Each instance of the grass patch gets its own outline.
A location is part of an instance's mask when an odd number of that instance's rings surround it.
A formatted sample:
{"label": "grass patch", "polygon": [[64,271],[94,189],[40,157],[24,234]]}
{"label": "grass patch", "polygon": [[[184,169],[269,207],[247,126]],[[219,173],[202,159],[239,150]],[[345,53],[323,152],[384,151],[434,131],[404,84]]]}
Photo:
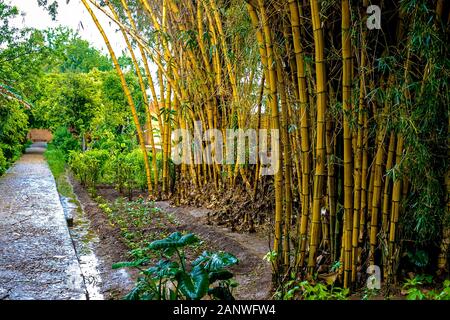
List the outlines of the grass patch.
{"label": "grass patch", "polygon": [[65,168],[66,162],[65,164],[64,154],[61,150],[55,149],[48,149],[44,154],[45,157],[56,180],[60,176],[65,172]]}
{"label": "grass patch", "polygon": [[66,165],[64,152],[58,149],[48,149],[44,154],[45,157],[49,165],[51,171],[55,179],[58,191],[62,196],[70,198],[75,198],[72,185],[69,182],[66,175]]}

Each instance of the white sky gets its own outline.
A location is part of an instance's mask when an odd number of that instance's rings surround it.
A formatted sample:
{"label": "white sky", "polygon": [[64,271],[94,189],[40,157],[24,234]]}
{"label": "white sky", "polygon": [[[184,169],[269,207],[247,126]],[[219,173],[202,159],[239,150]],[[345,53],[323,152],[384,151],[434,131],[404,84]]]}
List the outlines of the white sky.
{"label": "white sky", "polygon": [[[106,54],[107,50],[102,37],[95,25],[91,17],[80,0],[71,0],[67,5],[66,0],[57,0],[59,5],[58,10],[57,20],[53,21],[48,13],[43,8],[39,7],[36,0],[7,0],[6,2],[17,7],[23,15],[14,20],[13,25],[17,27],[25,26],[40,29],[44,29],[61,25],[66,26],[78,31],[81,38],[90,42],[95,47],[101,50]],[[107,35],[115,51],[116,55],[120,56],[123,50],[126,46],[120,31],[116,32],[118,27],[113,23],[101,12],[91,5]],[[50,4],[54,0],[49,0]]]}

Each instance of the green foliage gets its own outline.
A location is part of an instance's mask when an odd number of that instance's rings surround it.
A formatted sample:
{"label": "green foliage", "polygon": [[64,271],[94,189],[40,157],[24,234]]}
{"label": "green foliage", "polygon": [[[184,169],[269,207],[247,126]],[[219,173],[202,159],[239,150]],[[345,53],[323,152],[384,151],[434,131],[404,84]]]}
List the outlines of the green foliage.
{"label": "green foliage", "polygon": [[69,40],[69,42],[60,48],[56,48],[62,51],[62,62],[59,68],[61,72],[68,72],[89,73],[92,69],[97,69],[101,71],[111,71],[113,67],[112,63],[108,57],[104,55],[96,49],[90,46],[89,42],[81,39],[76,35],[73,35]]}
{"label": "green foliage", "polygon": [[433,283],[433,277],[430,275],[417,275],[413,278],[408,280],[404,283],[403,288],[406,292],[408,300],[450,300],[450,280],[444,280],[441,291],[435,290],[427,290],[423,287]]}
{"label": "green foliage", "polygon": [[231,289],[237,285],[232,279],[234,275],[226,268],[238,263],[238,259],[229,253],[221,252],[214,253],[206,251],[193,261],[188,269],[184,248],[194,245],[199,241],[195,235],[176,232],[163,239],[154,241],[146,248],[151,252],[158,252],[161,259],[154,265],[148,268],[146,264],[150,261],[149,257],[141,258],[129,263],[121,263],[113,265],[113,268],[132,267],[140,270],[140,276],[135,287],[125,298],[132,300],[199,300],[208,295],[214,299],[234,300]]}
{"label": "green foliage", "polygon": [[160,240],[153,241],[148,247],[149,249],[154,250],[161,250],[164,255],[168,257],[172,256],[178,249],[194,243],[199,240],[192,234],[183,235],[177,231],[164,239]]}
{"label": "green foliage", "polygon": [[164,229],[169,225],[175,226],[176,222],[173,216],[163,212],[150,201],[145,201],[142,197],[132,201],[127,201],[123,198],[118,198],[112,203],[107,202],[104,198],[97,196],[95,199],[111,223],[119,228],[122,236],[126,244],[132,251],[132,255],[138,259],[142,259],[145,255],[140,248],[146,248],[150,242],[166,234]]}
{"label": "green foliage", "polygon": [[231,266],[238,263],[238,259],[234,256],[226,252],[216,252],[216,253],[205,251],[191,264],[194,266],[202,265],[206,269],[211,271],[209,272],[219,272],[222,268]]}
{"label": "green foliage", "polygon": [[285,300],[348,300],[349,289],[344,289],[339,287],[329,286],[319,282],[315,283],[307,281],[303,281],[299,283],[295,280],[287,281],[283,286],[283,290],[279,291],[275,294],[275,298]]}
{"label": "green foliage", "polygon": [[429,257],[427,252],[423,250],[417,250],[413,251],[408,251],[407,254],[409,260],[416,266],[420,268],[426,267],[428,265],[429,261]]}
{"label": "green foliage", "polygon": [[56,179],[64,173],[65,169],[66,162],[65,161],[65,154],[61,149],[53,148],[52,149],[48,149],[44,154],[45,157],[53,174],[55,178]]}
{"label": "green foliage", "polygon": [[105,150],[89,150],[85,152],[77,152],[73,151],[69,153],[69,165],[73,172],[80,180],[82,184],[88,187],[95,187],[99,180],[103,172],[103,167],[105,163],[109,156],[108,152]]}
{"label": "green foliage", "polygon": [[64,127],[70,128],[79,134],[87,131],[94,112],[100,104],[99,96],[98,85],[94,76],[90,74],[72,73],[50,73],[40,79],[41,95],[40,99],[36,101],[35,106],[32,111],[34,117],[34,121],[41,126],[53,129]]}
{"label": "green foliage", "polygon": [[5,172],[7,168],[7,164],[8,164],[5,157],[4,157],[2,149],[0,149],[0,177]]}
{"label": "green foliage", "polygon": [[[404,59],[410,49],[413,64],[411,68],[428,69],[423,77],[416,77],[412,73],[408,83],[401,83],[395,87],[397,92],[398,102],[401,107],[396,110],[396,114],[389,115],[394,121],[395,127],[405,138],[405,152],[401,165],[396,168],[402,179],[405,172],[410,184],[408,195],[403,205],[405,215],[401,215],[400,227],[403,238],[408,239],[411,246],[410,250],[419,248],[429,252],[431,247],[437,247],[440,241],[443,218],[446,210],[445,195],[446,194],[444,177],[449,165],[449,160],[447,154],[449,89],[448,91],[450,59],[443,57],[448,57],[447,35],[445,29],[431,22],[435,20],[435,5],[424,2],[420,4],[414,0],[405,0],[401,2],[403,9],[407,12],[410,25],[405,50],[401,51]],[[403,76],[404,70],[393,67],[394,71],[398,69],[399,76]],[[406,84],[411,93],[412,98],[405,94]],[[427,65],[415,64],[416,61],[427,61]]]}
{"label": "green foliage", "polygon": [[[50,128],[54,133],[54,138],[48,149],[61,149],[66,161],[70,150],[79,151],[81,143],[89,149],[101,149],[119,155],[123,170],[116,174],[112,172],[106,175],[113,184],[116,180],[122,189],[144,188],[145,178],[142,173],[143,161],[142,156],[135,149],[136,143],[135,128],[119,78],[115,71],[109,57],[93,47],[86,41],[81,39],[77,32],[64,27],[42,30],[27,28],[16,28],[9,22],[20,14],[17,8],[0,0],[0,85],[33,106],[30,110],[26,110],[17,102],[4,97],[0,93],[0,173],[4,171],[22,152],[28,125],[35,128]],[[92,185],[102,178],[103,160],[94,158],[92,152],[84,156],[89,163],[82,165],[81,156],[72,158],[72,165],[85,184]],[[145,110],[136,76],[131,71],[130,59],[124,56],[120,59],[122,64],[128,71],[125,75],[135,102],[140,120],[144,122]],[[52,14],[56,14],[56,2],[38,0],[39,4]],[[126,148],[121,147],[122,143],[127,144]],[[95,163],[101,166],[94,168]],[[49,157],[54,157],[50,152]]]}
{"label": "green foliage", "polygon": [[144,190],[146,186],[146,182],[143,153],[140,148],[136,148],[131,151],[127,151],[113,150],[105,165],[105,176],[107,176],[120,192],[127,191],[129,197],[131,198],[133,189],[137,188]]}
{"label": "green foliage", "polygon": [[23,109],[16,101],[10,101],[0,96],[0,174],[5,171],[10,164],[19,158],[23,151],[27,141],[26,136],[28,132],[28,118]]}
{"label": "green foliage", "polygon": [[362,295],[361,300],[368,301],[366,300],[371,300],[373,296],[374,297],[380,294],[380,290],[378,289],[373,288],[369,288],[365,287],[363,291],[363,297]]}
{"label": "green foliage", "polygon": [[65,127],[59,127],[53,134],[53,139],[49,145],[49,149],[57,149],[61,151],[64,159],[67,160],[68,155],[70,151],[78,151],[81,149],[80,145],[79,140],[74,137],[72,133]]}
{"label": "green foliage", "polygon": [[73,199],[77,197],[74,195],[73,188],[72,184],[68,181],[66,173],[66,165],[65,154],[62,150],[53,148],[48,148],[44,154],[45,157],[55,179],[57,187],[59,194],[68,198]]}
{"label": "green foliage", "polygon": [[57,10],[59,5],[57,0],[37,0],[38,5],[44,8],[49,14],[53,20],[56,20]]}
{"label": "green foliage", "polygon": [[0,28],[0,44],[7,44],[11,43],[15,40],[14,36],[17,30],[17,29],[11,27],[8,20],[18,15],[18,11],[17,7],[8,5],[2,0],[0,3],[0,19],[1,23]]}

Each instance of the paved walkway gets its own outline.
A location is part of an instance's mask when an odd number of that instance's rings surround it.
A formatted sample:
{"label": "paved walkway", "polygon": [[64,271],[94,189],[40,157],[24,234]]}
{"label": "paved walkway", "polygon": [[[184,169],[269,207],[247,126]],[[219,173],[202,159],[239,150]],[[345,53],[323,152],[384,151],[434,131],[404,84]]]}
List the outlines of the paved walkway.
{"label": "paved walkway", "polygon": [[52,174],[42,154],[46,145],[37,143],[31,146],[26,153],[0,180],[0,299],[22,300],[27,299],[42,299],[49,300],[86,299],[86,292],[80,268],[70,236]]}

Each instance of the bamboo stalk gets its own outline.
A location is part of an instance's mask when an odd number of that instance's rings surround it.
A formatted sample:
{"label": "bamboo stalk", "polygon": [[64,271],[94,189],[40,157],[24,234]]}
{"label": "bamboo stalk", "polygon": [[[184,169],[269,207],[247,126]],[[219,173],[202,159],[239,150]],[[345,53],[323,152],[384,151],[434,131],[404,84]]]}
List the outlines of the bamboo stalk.
{"label": "bamboo stalk", "polygon": [[294,50],[296,64],[298,88],[298,95],[300,107],[300,121],[301,149],[302,159],[301,163],[302,167],[300,178],[301,178],[301,219],[299,219],[299,254],[296,263],[297,267],[302,266],[304,262],[306,250],[308,219],[309,215],[310,179],[310,151],[309,126],[307,106],[308,102],[305,71],[304,66],[304,55],[300,40],[300,18],[298,5],[296,0],[289,0],[289,6],[293,38]]}
{"label": "bamboo stalk", "polygon": [[[265,45],[267,53],[269,81],[269,101],[271,109],[271,121],[272,129],[279,131],[280,127],[278,104],[276,64],[274,56],[271,32],[269,26],[269,21],[266,12],[265,5],[263,0],[258,0],[259,7],[261,15],[261,20],[263,29]],[[276,159],[276,170],[274,179],[275,191],[275,234],[273,247],[278,260],[280,263],[281,255],[282,228],[283,206],[283,201],[282,174],[281,165],[282,161],[281,156],[281,143],[276,145],[272,151],[273,155],[278,156]]]}
{"label": "bamboo stalk", "polygon": [[351,281],[352,264],[352,245],[353,211],[353,177],[352,134],[350,129],[351,105],[352,66],[351,42],[350,33],[350,15],[349,0],[342,0],[342,47],[343,69],[343,119],[343,126],[344,132],[343,136],[344,142],[344,218],[346,230],[344,248],[345,253],[344,262],[344,287],[348,288]]}
{"label": "bamboo stalk", "polygon": [[127,84],[125,78],[113,49],[105,32],[98,20],[95,14],[91,8],[86,0],[82,0],[82,2],[92,18],[104,41],[107,47],[117,73],[120,79],[122,88],[125,94],[127,101],[132,113],[138,136],[138,139],[144,159],[145,173],[146,173],[148,193],[150,194],[152,192],[151,179],[151,173],[150,166],[148,161],[147,150],[146,148],[142,130],[139,121],[134,102],[132,98],[131,93]]}
{"label": "bamboo stalk", "polygon": [[323,184],[325,173],[325,159],[326,155],[325,146],[325,118],[327,107],[326,84],[326,75],[324,51],[324,43],[322,25],[319,13],[320,11],[319,0],[310,0],[313,30],[314,34],[315,52],[316,78],[317,86],[316,90],[317,98],[317,131],[316,154],[316,160],[314,181],[313,194],[313,206],[311,224],[310,250],[308,258],[308,273],[312,274],[314,268],[319,242],[320,223],[321,207],[323,195]]}

